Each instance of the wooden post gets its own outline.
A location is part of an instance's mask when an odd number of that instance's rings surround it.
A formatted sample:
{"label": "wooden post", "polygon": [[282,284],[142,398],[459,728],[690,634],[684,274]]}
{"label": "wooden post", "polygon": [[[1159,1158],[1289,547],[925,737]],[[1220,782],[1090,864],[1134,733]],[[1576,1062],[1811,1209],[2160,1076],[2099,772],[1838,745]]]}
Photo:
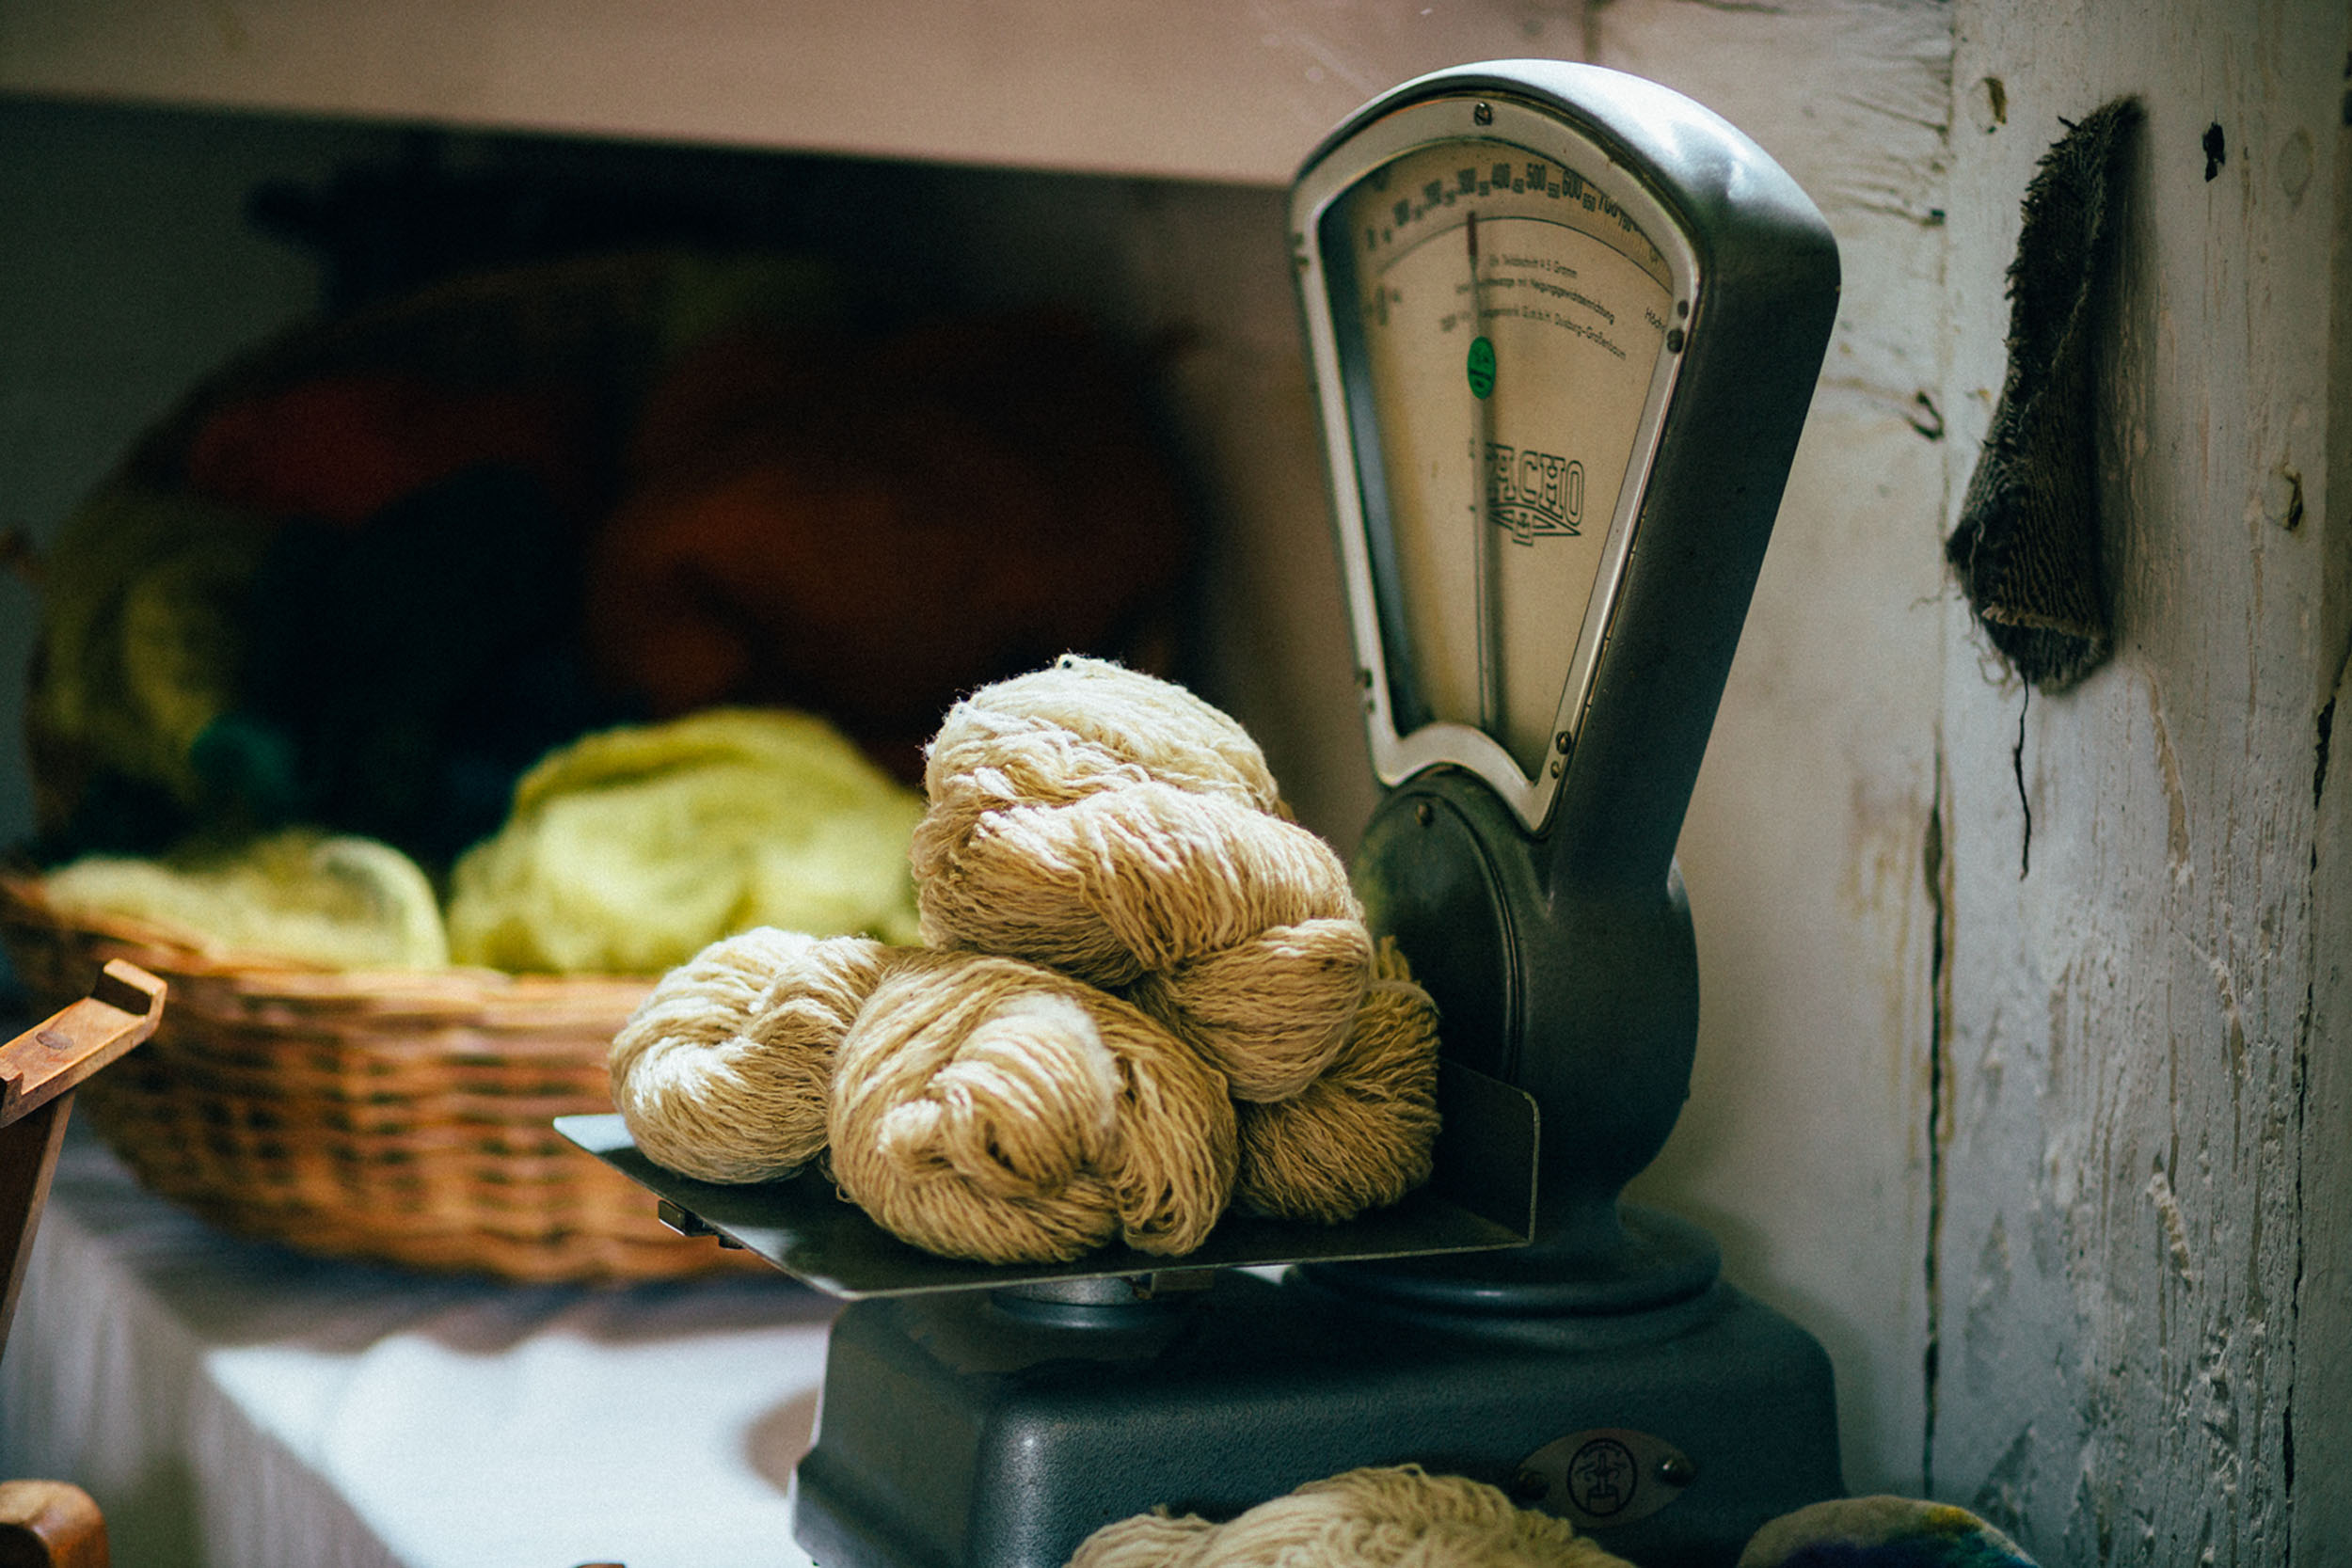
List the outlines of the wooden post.
{"label": "wooden post", "polygon": [[0,1482],[0,1568],[109,1568],[110,1558],[103,1516],[95,1502],[81,1488],[60,1481],[22,1481]]}
{"label": "wooden post", "polygon": [[4,1351],[8,1329],[67,1123],[73,1088],[151,1035],[160,1018],[166,988],[161,980],[123,961],[106,964],[90,996],[74,1004],[0,1047],[0,1351]]}

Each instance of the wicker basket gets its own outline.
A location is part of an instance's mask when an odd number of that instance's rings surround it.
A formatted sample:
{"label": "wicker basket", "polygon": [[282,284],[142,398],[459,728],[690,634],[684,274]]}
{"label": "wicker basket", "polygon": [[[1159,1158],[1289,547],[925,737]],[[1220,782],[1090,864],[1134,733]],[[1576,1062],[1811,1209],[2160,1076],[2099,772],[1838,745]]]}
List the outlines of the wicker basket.
{"label": "wicker basket", "polygon": [[611,1110],[603,1058],[610,1039],[650,984],[639,978],[516,976],[484,970],[339,972],[258,965],[205,951],[169,930],[122,920],[69,918],[43,898],[38,877],[0,874],[0,932],[21,978],[45,1008],[80,997],[107,958],[126,958],[169,983],[166,1016],[152,1039],[81,1090],[84,1111],[147,1187],[236,1233],[320,1254],[535,1282],[641,1280],[742,1266],[744,1256],[677,1237],[657,1222],[649,1195],[553,1133],[557,1115]]}
{"label": "wicker basket", "polygon": [[[193,936],[117,920],[68,918],[44,899],[38,876],[0,872],[0,929],[25,986],[52,1006],[82,995],[103,960],[125,957],[170,983],[167,1015],[150,1044],[94,1081],[84,1098],[90,1119],[148,1187],[235,1231],[318,1253],[532,1280],[636,1279],[744,1265],[743,1254],[674,1237],[652,1217],[652,1197],[552,1133],[555,1116],[611,1110],[604,1061],[611,1041],[651,979],[512,974],[481,970],[341,972],[249,961]],[[186,456],[206,420],[232,403],[326,372],[411,372],[455,389],[506,386],[519,367],[583,391],[590,447],[616,470],[588,476],[599,495],[617,485],[618,453],[679,321],[693,322],[708,303],[710,258],[652,252],[594,257],[461,278],[263,343],[205,378],[135,443],[106,484],[131,493],[173,494],[186,486]],[[50,837],[121,769],[97,739],[45,721],[38,700],[28,708],[27,739],[37,824]]]}
{"label": "wicker basket", "polygon": [[[23,983],[46,1006],[78,998],[106,958],[125,957],[169,982],[166,1017],[152,1040],[83,1090],[85,1113],[145,1186],[234,1232],[324,1255],[537,1282],[638,1280],[743,1266],[743,1255],[677,1237],[653,1218],[654,1198],[553,1133],[553,1117],[612,1110],[604,1062],[611,1039],[652,982],[643,977],[512,975],[483,970],[338,972],[247,959],[189,934],[117,919],[68,917],[45,900],[38,875],[0,872],[0,932]],[[658,320],[679,257],[649,253],[596,257],[458,279],[334,322],[301,326],[238,357],[198,384],[132,448],[107,485],[175,490],[192,433],[223,404],[325,372],[406,370],[458,388],[512,378],[517,366],[584,388],[614,449],[658,352]],[[103,763],[36,721],[27,725],[37,816],[45,827],[63,820]]]}

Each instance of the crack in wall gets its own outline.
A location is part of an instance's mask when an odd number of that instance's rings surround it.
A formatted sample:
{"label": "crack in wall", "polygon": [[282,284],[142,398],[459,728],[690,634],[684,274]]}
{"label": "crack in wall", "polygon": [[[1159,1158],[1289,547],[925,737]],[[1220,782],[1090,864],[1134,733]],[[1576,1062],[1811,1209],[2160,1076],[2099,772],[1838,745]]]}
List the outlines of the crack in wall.
{"label": "crack in wall", "polygon": [[[2294,1146],[2298,1152],[2293,1181],[2293,1212],[2296,1217],[2292,1279],[2287,1297],[2288,1332],[2285,1340],[2291,1358],[2301,1355],[2301,1323],[2307,1258],[2307,1230],[2305,1225],[2304,1161],[2300,1152],[2307,1149],[2307,1117],[2310,1082],[2310,1044],[2316,1002],[2316,982],[2308,978],[2297,1025],[2293,1069],[2293,1114]],[[2296,1489],[2295,1399],[2297,1378],[2291,1359],[2282,1401],[2280,1469],[2282,1513],[2290,1521],[2294,1520]],[[2312,869],[2314,888],[2318,871],[2318,833],[2312,838]],[[2290,1528],[2283,1564],[2292,1562],[2294,1533]]]}
{"label": "crack in wall", "polygon": [[2312,789],[2312,802],[2315,814],[2322,803],[2329,760],[2332,725],[2337,700],[2331,697],[2322,709],[2316,722],[2315,758]]}
{"label": "crack in wall", "polygon": [[1926,1321],[1922,1365],[1921,1495],[1934,1494],[1934,1461],[1940,1373],[1941,1255],[1945,1213],[1946,1061],[1952,1006],[1948,956],[1950,943],[1945,836],[1945,771],[1940,737],[1934,751],[1934,790],[1922,844],[1922,872],[1931,915],[1930,974],[1931,1006],[1929,1026],[1929,1088],[1926,1127],[1929,1208],[1924,1261]]}
{"label": "crack in wall", "polygon": [[2011,754],[2012,769],[2023,819],[2019,880],[2026,879],[2030,867],[2030,852],[2033,825],[2032,810],[2024,768],[2024,757],[2027,736],[2026,721],[2030,705],[2031,688],[2026,687],[2019,718],[2017,737]]}

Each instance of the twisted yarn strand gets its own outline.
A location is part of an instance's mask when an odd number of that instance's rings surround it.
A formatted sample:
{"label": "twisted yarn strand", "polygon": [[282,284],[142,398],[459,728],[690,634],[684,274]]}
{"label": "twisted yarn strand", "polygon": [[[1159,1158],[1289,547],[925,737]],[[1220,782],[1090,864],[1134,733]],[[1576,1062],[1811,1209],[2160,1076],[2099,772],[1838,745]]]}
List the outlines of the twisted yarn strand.
{"label": "twisted yarn strand", "polygon": [[834,1053],[894,950],[859,936],[820,939],[762,927],[714,943],[660,979],[616,1037],[608,1058],[612,1096],[641,1151],[665,1168],[712,1182],[753,1182],[788,1175],[824,1148]]}
{"label": "twisted yarn strand", "polygon": [[1097,786],[1090,781],[1116,774],[1160,779],[1192,793],[1224,795],[1287,818],[1288,813],[1260,748],[1237,721],[1180,686],[1102,660],[1067,654],[1047,669],[986,686],[951,708],[927,753],[926,792],[936,804],[942,784],[982,768],[1003,768],[1017,783],[1018,798],[1040,803],[1066,803]]}
{"label": "twisted yarn strand", "polygon": [[1416,1465],[1354,1470],[1300,1487],[1220,1525],[1194,1516],[1176,1517],[1162,1510],[1105,1525],[1082,1543],[1067,1568],[1297,1568],[1308,1563],[1341,1568],[1629,1568],[1624,1561],[1577,1533],[1566,1521],[1516,1507],[1500,1489],[1461,1477],[1430,1475]]}
{"label": "twisted yarn strand", "polygon": [[1078,658],[977,691],[951,710],[926,759],[930,808],[913,838],[922,936],[929,945],[1018,957],[1122,993],[1193,1045],[1246,1101],[1273,1101],[1299,1093],[1329,1064],[1345,1040],[1370,974],[1370,942],[1343,863],[1323,840],[1287,819],[1260,751],[1237,723],[1181,688],[1114,665]]}
{"label": "twisted yarn strand", "polygon": [[1436,1101],[1437,1010],[1391,939],[1383,939],[1375,958],[1374,978],[1343,1046],[1327,1070],[1296,1096],[1277,1103],[1246,1103],[1238,1107],[1241,1158],[1235,1196],[1250,1212],[1337,1224],[1364,1211],[1394,1203],[1429,1179],[1439,1118]]}
{"label": "twisted yarn strand", "polygon": [[1317,918],[1361,918],[1343,866],[1327,844],[1310,832],[1229,800],[1194,795],[1151,781],[1096,793],[1065,806],[1019,805],[991,812],[922,879],[918,892],[927,943],[1027,958],[1100,985],[1123,986],[1138,974],[1237,943],[1269,926]]}
{"label": "twisted yarn strand", "polygon": [[1198,1246],[1229,1201],[1237,1157],[1232,1107],[1222,1080],[1168,1031],[1134,1008],[1078,981],[1009,958],[916,950],[886,974],[838,1051],[832,1114],[832,1169],[841,1191],[895,1235],[933,1251],[999,1263],[1068,1259],[1116,1236],[1142,1251],[1175,1255]]}
{"label": "twisted yarn strand", "polygon": [[1257,1102],[1286,1101],[1310,1087],[1341,1054],[1364,1004],[1373,946],[1360,918],[1322,918],[1269,927],[1243,942],[1142,974],[1129,990],[1130,1000],[1191,1043],[1226,1076],[1236,1100]]}

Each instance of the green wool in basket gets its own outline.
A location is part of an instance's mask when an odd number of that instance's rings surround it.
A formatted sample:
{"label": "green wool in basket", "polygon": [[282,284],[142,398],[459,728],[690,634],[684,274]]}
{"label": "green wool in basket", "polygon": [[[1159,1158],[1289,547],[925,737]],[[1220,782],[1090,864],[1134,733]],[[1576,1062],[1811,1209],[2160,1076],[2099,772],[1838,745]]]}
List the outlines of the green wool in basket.
{"label": "green wool in basket", "polygon": [[516,971],[651,973],[676,966],[719,936],[766,924],[825,936],[864,932],[899,942],[914,940],[916,919],[906,849],[924,800],[888,777],[823,720],[792,711],[723,708],[654,726],[617,729],[586,737],[541,761],[518,784],[507,825],[456,863],[446,913],[455,960]]}
{"label": "green wool in basket", "polygon": [[43,612],[38,677],[28,699],[28,728],[44,752],[72,759],[72,773],[87,781],[71,820],[45,823],[69,847],[153,848],[176,834],[200,804],[205,785],[190,757],[197,737],[233,705],[246,640],[239,621],[246,584],[268,548],[273,527],[262,519],[199,499],[126,485],[101,490],[74,514],[41,563]]}
{"label": "green wool in basket", "polygon": [[372,840],[294,829],[230,848],[205,847],[157,860],[92,855],[49,875],[43,889],[50,903],[68,913],[128,916],[191,934],[217,952],[342,969],[439,968],[448,962],[448,945],[434,892],[421,870],[397,849]]}

